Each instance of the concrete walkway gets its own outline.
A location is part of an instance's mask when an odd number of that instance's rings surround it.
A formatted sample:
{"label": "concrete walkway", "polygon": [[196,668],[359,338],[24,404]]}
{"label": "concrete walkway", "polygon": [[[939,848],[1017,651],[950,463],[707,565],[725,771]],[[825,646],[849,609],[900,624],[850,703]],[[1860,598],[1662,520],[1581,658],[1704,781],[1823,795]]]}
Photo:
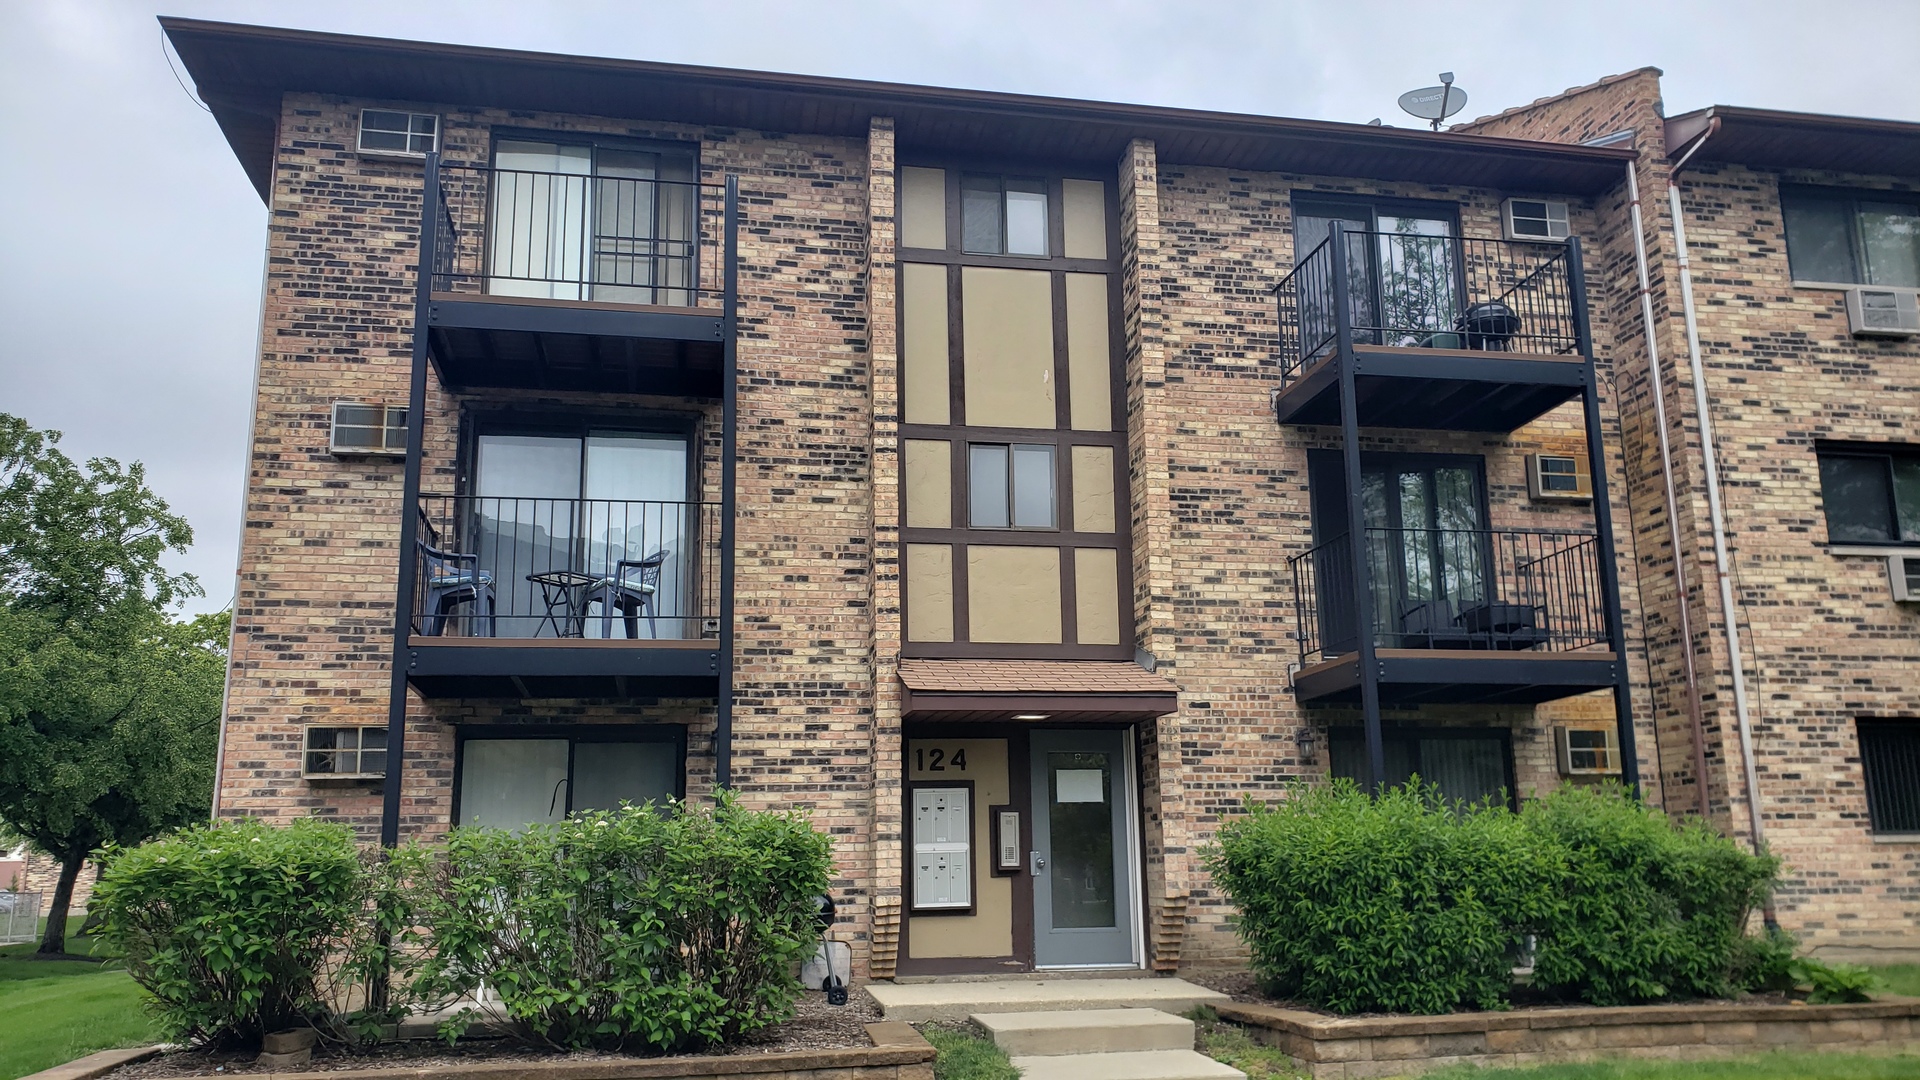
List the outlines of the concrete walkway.
{"label": "concrete walkway", "polygon": [[1077,978],[912,984],[873,983],[867,987],[890,1020],[954,1022],[967,1018],[987,1032],[1028,1080],[1246,1080],[1243,1073],[1196,1052],[1194,1023],[1180,1015],[1197,1006],[1228,1002],[1227,996],[1175,979],[1081,979]]}

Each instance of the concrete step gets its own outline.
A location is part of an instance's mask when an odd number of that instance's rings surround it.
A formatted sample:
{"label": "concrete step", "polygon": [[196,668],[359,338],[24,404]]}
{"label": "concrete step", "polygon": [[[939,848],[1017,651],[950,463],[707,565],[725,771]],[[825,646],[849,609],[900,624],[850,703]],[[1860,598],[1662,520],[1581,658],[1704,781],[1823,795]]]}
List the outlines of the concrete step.
{"label": "concrete step", "polygon": [[1023,1080],[1179,1080],[1246,1080],[1245,1073],[1192,1050],[1155,1050],[1117,1053],[1013,1057],[1010,1062],[1021,1072]]}
{"label": "concrete step", "polygon": [[1154,1009],[1178,1015],[1200,1005],[1213,1005],[1228,1002],[1227,996],[1178,979],[1158,978],[1003,980],[909,984],[871,983],[866,986],[889,1020],[962,1022],[978,1014],[1121,1009]]}
{"label": "concrete step", "polygon": [[997,1045],[1010,1056],[1054,1056],[1166,1050],[1193,1050],[1195,1038],[1193,1021],[1154,1009],[1127,1008],[976,1014],[971,1019],[989,1033]]}

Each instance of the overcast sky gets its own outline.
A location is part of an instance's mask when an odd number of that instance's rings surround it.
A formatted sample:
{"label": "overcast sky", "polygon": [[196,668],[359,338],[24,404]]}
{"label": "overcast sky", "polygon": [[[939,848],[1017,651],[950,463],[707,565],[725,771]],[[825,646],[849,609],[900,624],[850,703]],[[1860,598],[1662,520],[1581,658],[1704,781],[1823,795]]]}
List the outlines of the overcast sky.
{"label": "overcast sky", "polygon": [[1471,98],[1464,117],[1483,115],[1640,65],[1661,66],[1669,115],[1717,103],[1920,120],[1920,0],[1754,0],[1716,4],[1669,0],[1609,0],[1238,3],[1219,0],[915,3],[742,2],[616,3],[172,0],[163,7],[117,0],[0,0],[0,370],[0,409],[65,432],[68,453],[146,461],[155,488],[194,525],[197,544],[173,565],[199,575],[208,593],[193,609],[214,610],[229,602],[238,536],[266,214],[208,114],[174,81],[154,16],[163,14],[483,45],[1361,122],[1418,123],[1397,113],[1395,97],[1450,69]]}

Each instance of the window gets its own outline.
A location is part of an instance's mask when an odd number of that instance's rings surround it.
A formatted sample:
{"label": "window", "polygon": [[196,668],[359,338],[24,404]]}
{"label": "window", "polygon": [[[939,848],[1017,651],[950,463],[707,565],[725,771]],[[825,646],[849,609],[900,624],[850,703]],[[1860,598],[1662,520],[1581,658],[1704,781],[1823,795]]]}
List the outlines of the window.
{"label": "window", "polygon": [[1570,232],[1568,204],[1564,202],[1520,199],[1507,199],[1504,205],[1506,216],[1506,233],[1511,238],[1521,240],[1558,241],[1568,239]]}
{"label": "window", "polygon": [[342,779],[384,777],[387,766],[387,729],[383,726],[338,727],[323,726],[308,726],[305,735],[303,775],[310,778]]}
{"label": "window", "polygon": [[1920,834],[1920,722],[1862,719],[1857,724],[1871,832],[1883,834]]}
{"label": "window", "polygon": [[[1399,786],[1415,775],[1437,786],[1444,798],[1475,802],[1489,798],[1500,805],[1509,805],[1512,786],[1507,731],[1398,729],[1382,732],[1389,785]],[[1337,778],[1349,778],[1362,785],[1366,785],[1367,755],[1364,733],[1358,729],[1335,729],[1329,733],[1330,774]]]}
{"label": "window", "polygon": [[1848,446],[1822,448],[1818,451],[1823,499],[1829,530],[1829,542],[1837,544],[1920,544],[1920,448],[1896,447]]}
{"label": "window", "polygon": [[684,728],[652,727],[621,735],[542,733],[533,737],[493,736],[465,738],[460,742],[457,823],[520,831],[529,825],[554,823],[579,810],[618,808],[623,802],[639,805],[652,801],[657,807],[684,794]]}
{"label": "window", "polygon": [[404,455],[406,450],[407,424],[407,411],[406,407],[350,402],[335,402],[333,408],[329,450],[336,455]]}
{"label": "window", "polygon": [[433,115],[368,109],[361,112],[359,149],[363,151],[394,153],[418,156],[438,150],[439,117]]}
{"label": "window", "polygon": [[1043,257],[1049,255],[1048,200],[1045,182],[1037,179],[1004,178],[996,175],[964,174],[962,178],[962,231],[964,252],[979,254],[1000,254]]}
{"label": "window", "polygon": [[1055,527],[1055,483],[1054,446],[1048,445],[1005,445],[977,444],[970,446],[970,522],[973,528],[1028,528],[1051,529]]}
{"label": "window", "polygon": [[1796,281],[1822,282],[1920,288],[1920,199],[1900,193],[1856,193],[1831,190],[1785,188],[1781,196],[1791,274]]}

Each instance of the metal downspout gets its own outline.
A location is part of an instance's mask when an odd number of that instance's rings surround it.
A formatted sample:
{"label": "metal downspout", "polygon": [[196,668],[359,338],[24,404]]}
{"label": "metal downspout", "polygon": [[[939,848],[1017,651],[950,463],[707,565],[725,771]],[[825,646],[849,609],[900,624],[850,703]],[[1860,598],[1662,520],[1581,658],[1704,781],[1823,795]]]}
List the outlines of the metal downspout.
{"label": "metal downspout", "polygon": [[1652,300],[1640,197],[1636,175],[1637,161],[1627,164],[1627,182],[1636,266],[1656,430],[1677,593],[1676,609],[1689,721],[1691,726],[1698,814],[1704,819],[1711,817],[1703,704],[1695,661],[1686,568],[1685,546],[1678,516],[1678,501],[1673,476],[1673,463],[1658,348],[1656,322]]}
{"label": "metal downspout", "polygon": [[[1757,854],[1765,849],[1765,838],[1749,714],[1749,709],[1728,550],[1715,447],[1693,296],[1688,251],[1677,171],[1718,128],[1718,118],[1675,164],[1668,190],[1672,216],[1690,368],[1701,435],[1707,496],[1721,602],[1726,623],[1736,717],[1748,803],[1752,845]],[[1766,920],[1771,927],[1775,923],[1769,903]]]}

